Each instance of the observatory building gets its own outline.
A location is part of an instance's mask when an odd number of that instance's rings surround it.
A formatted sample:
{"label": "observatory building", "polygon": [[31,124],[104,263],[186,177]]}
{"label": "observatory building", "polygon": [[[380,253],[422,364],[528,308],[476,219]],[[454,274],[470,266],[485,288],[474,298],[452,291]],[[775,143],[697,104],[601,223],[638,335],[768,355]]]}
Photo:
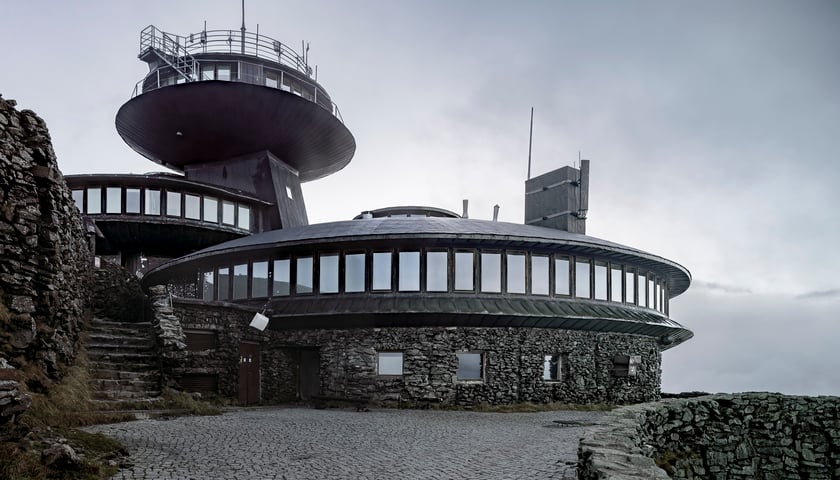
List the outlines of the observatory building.
{"label": "observatory building", "polygon": [[466,202],[462,214],[432,207],[404,206],[373,209],[348,220],[309,225],[300,184],[340,171],[353,157],[356,143],[330,96],[315,78],[305,56],[266,36],[233,29],[174,36],[151,26],[141,32],[139,57],[150,69],[117,114],[115,127],[126,143],[143,156],[181,174],[67,176],[79,209],[100,231],[95,253],[138,273],[156,301],[150,317],[168,339],[160,341],[164,381],[178,388],[239,399],[243,403],[296,401],[322,397],[452,405],[497,404],[522,402],[625,403],[654,400],[659,397],[661,352],[691,338],[692,333],[669,317],[669,301],[689,288],[691,274],[679,264],[647,252],[586,235],[589,161],[531,178],[524,184],[525,216],[522,224],[468,218]]}

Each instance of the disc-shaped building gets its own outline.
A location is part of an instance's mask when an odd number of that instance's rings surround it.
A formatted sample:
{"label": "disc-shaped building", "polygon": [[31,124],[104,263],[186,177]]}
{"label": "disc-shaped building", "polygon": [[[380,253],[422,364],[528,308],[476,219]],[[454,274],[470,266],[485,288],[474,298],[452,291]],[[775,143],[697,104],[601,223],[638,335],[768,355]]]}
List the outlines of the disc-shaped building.
{"label": "disc-shaped building", "polygon": [[236,397],[244,403],[285,401],[318,397],[464,405],[554,401],[626,403],[659,397],[661,352],[691,338],[692,333],[669,317],[669,300],[688,289],[691,274],[681,265],[658,256],[585,234],[589,178],[587,161],[526,180],[524,224],[472,219],[440,208],[405,206],[366,211],[351,220],[309,225],[300,184],[339,171],[352,159],[356,144],[328,94],[314,78],[306,58],[271,38],[242,31],[205,31],[185,36],[169,34],[150,26],[141,33],[141,57],[151,68],[117,116],[117,130],[127,144],[147,158],[183,174],[81,175],[67,177],[78,205],[101,232],[96,251],[142,275],[143,284],[160,298],[164,286],[183,343],[167,353],[166,377],[179,388]]}

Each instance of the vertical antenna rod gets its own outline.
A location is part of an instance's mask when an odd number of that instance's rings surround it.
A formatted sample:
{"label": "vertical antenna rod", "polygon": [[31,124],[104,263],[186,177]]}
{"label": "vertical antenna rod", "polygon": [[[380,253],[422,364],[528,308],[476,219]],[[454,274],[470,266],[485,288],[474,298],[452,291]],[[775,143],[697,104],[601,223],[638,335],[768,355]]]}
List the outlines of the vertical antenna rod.
{"label": "vertical antenna rod", "polygon": [[245,52],[245,30],[246,32],[245,23],[245,0],[242,0],[242,13],[241,36],[241,52],[244,56]]}
{"label": "vertical antenna rod", "polygon": [[529,140],[528,163],[527,176],[527,180],[530,180],[531,174],[531,158],[532,148],[533,126],[533,119],[534,109],[532,105],[531,109],[530,120]]}

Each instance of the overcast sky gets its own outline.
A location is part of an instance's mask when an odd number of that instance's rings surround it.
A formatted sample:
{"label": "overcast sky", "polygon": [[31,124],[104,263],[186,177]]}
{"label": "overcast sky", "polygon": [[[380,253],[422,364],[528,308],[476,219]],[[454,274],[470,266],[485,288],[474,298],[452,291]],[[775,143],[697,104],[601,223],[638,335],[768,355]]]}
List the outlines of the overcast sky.
{"label": "overcast sky", "polygon": [[[592,161],[588,234],[662,255],[687,267],[693,273],[693,287],[671,302],[671,316],[695,332],[694,339],[663,354],[663,390],[745,391],[768,390],[799,394],[840,394],[840,370],[836,363],[840,336],[840,1],[564,2],[349,0],[292,2],[248,0],[245,25],[296,48],[303,39],[311,42],[310,59],[357,141],[356,157],[343,171],[303,186],[311,223],[349,219],[363,210],[405,204],[431,205],[461,212],[461,199],[470,198],[470,217],[490,219],[494,203],[501,205],[501,221],[523,222],[530,107],[535,107],[533,176],[574,162],[579,152]],[[46,119],[63,173],[124,172],[142,173],[161,169],[126,147],[114,129],[114,116],[148,68],[138,58],[140,29],[150,24],[172,33],[200,32],[206,19],[209,29],[240,28],[240,2],[203,0],[83,1],[2,0],[0,93]]]}

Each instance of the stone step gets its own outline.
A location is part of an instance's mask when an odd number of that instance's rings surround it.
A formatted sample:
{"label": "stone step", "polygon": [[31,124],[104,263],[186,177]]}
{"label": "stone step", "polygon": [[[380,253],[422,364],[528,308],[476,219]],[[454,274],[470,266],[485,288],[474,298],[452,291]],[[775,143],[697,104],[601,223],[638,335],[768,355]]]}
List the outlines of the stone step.
{"label": "stone step", "polygon": [[157,371],[158,369],[156,362],[131,362],[109,361],[98,361],[93,363],[89,369],[89,371],[121,371],[142,372]]}
{"label": "stone step", "polygon": [[90,323],[94,326],[112,326],[119,327],[132,326],[148,328],[152,327],[152,322],[127,322],[117,321],[110,319],[97,318],[93,318],[92,323]]}
{"label": "stone step", "polygon": [[102,391],[144,391],[155,390],[159,388],[159,382],[153,379],[148,380],[132,379],[91,379],[91,385]]}
{"label": "stone step", "polygon": [[87,341],[90,343],[122,343],[126,342],[131,343],[138,342],[154,344],[154,338],[152,334],[147,332],[136,332],[129,334],[115,333],[100,331],[96,331],[89,334]]}
{"label": "stone step", "polygon": [[98,368],[92,368],[90,371],[91,378],[98,380],[129,380],[138,379],[155,378],[159,376],[156,368],[146,365],[143,369],[125,368],[116,368],[112,369]]}
{"label": "stone step", "polygon": [[92,392],[92,395],[95,400],[141,400],[148,399],[160,396],[160,390],[102,390]]}
{"label": "stone step", "polygon": [[89,349],[87,353],[91,362],[97,365],[104,363],[126,364],[131,363],[135,363],[155,365],[157,356],[150,352],[119,351],[105,350]]}
{"label": "stone step", "polygon": [[150,407],[160,403],[163,399],[159,396],[135,399],[92,399],[91,403],[93,404],[95,410],[102,411],[126,410],[128,405],[132,410],[140,407],[145,408],[146,406]]}
{"label": "stone step", "polygon": [[135,336],[142,335],[151,337],[153,333],[152,327],[138,327],[131,324],[126,324],[123,326],[93,326],[88,330],[92,335],[99,334],[124,335],[125,336]]}
{"label": "stone step", "polygon": [[88,353],[93,352],[101,353],[108,352],[114,352],[119,353],[123,352],[128,353],[141,353],[143,352],[154,353],[155,350],[153,346],[149,345],[137,345],[127,344],[123,345],[117,344],[102,344],[93,342],[95,343],[88,343],[87,348]]}

